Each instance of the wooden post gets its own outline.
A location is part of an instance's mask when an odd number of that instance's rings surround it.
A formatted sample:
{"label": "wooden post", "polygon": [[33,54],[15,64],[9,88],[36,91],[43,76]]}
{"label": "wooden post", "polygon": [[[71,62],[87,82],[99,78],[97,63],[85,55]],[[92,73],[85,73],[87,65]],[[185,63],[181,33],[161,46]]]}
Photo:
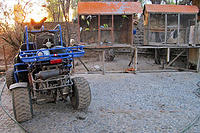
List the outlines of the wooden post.
{"label": "wooden post", "polygon": [[150,18],[151,14],[149,13],[148,23],[148,27],[147,38],[147,44],[149,44],[150,38]]}
{"label": "wooden post", "polygon": [[155,49],[155,62],[156,64],[160,64],[160,54],[158,53],[159,51],[159,49]]}
{"label": "wooden post", "polygon": [[131,59],[128,65],[130,68],[130,66],[134,61],[134,49],[132,47],[131,58]]}
{"label": "wooden post", "polygon": [[133,47],[133,35],[134,37],[133,32],[133,28],[134,30],[133,23],[133,14],[131,17],[131,44]]}
{"label": "wooden post", "polygon": [[194,35],[194,44],[197,44],[197,37],[198,39],[197,34],[197,27],[198,29],[197,25],[197,21],[198,17],[196,13],[195,18],[195,22]]}
{"label": "wooden post", "polygon": [[100,45],[100,43],[101,39],[100,41],[101,36],[100,23],[100,15],[98,15],[98,45]]}
{"label": "wooden post", "polygon": [[196,67],[197,72],[200,72],[199,69],[200,71],[200,48],[198,48],[198,56],[197,69]]}
{"label": "wooden post", "polygon": [[169,63],[170,59],[170,48],[167,48],[167,63]]}
{"label": "wooden post", "polygon": [[102,55],[102,65],[103,67],[102,74],[105,75],[105,50],[103,48]]}
{"label": "wooden post", "polygon": [[177,42],[179,46],[180,44],[180,14],[178,14],[178,33]]}
{"label": "wooden post", "polygon": [[138,56],[137,51],[137,47],[135,47],[134,50],[135,51],[134,54],[134,64],[133,69],[134,67],[136,73],[137,69],[137,64]]}
{"label": "wooden post", "polygon": [[189,47],[186,52],[187,56],[187,61],[186,68],[189,69]]}
{"label": "wooden post", "polygon": [[[80,17],[79,19],[80,15],[78,15],[78,41],[80,44]],[[70,42],[69,41],[69,43],[70,43]]]}
{"label": "wooden post", "polygon": [[112,15],[112,25],[111,34],[112,40],[112,44],[114,44],[114,15]]}
{"label": "wooden post", "polygon": [[186,40],[189,40],[187,35],[188,35],[189,30],[188,26],[185,31],[186,35],[185,33],[185,42],[183,43],[188,44],[190,43]]}
{"label": "wooden post", "polygon": [[5,53],[5,48],[3,44],[3,51],[4,57],[5,67],[5,71],[7,71],[8,70],[7,65],[7,61]]}
{"label": "wooden post", "polygon": [[167,42],[167,14],[165,14],[165,40],[164,41],[166,45]]}
{"label": "wooden post", "polygon": [[185,51],[184,49],[182,52],[181,52],[170,62],[169,63],[167,66],[168,67],[174,63]]}
{"label": "wooden post", "polygon": [[78,59],[87,71],[88,73],[90,71],[85,64],[81,59],[79,56]]}

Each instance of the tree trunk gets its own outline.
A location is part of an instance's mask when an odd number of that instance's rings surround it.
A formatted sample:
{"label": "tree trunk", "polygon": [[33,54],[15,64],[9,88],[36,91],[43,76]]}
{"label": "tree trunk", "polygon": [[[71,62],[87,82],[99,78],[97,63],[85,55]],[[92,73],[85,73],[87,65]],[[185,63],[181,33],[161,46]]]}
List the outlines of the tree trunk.
{"label": "tree trunk", "polygon": [[70,29],[70,24],[67,20],[66,23],[66,28],[67,36],[67,40],[66,40],[68,44],[69,47],[70,45],[70,41],[71,37],[70,34],[71,36],[70,32],[71,34]]}

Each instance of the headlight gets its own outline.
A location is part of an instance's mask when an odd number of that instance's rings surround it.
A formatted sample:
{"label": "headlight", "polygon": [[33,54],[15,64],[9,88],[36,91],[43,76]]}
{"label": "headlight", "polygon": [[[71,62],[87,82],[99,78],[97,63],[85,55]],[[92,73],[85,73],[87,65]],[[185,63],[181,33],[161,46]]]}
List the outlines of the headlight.
{"label": "headlight", "polygon": [[[37,56],[46,56],[50,55],[50,54],[49,50],[41,49],[39,49],[41,50],[37,52]],[[49,57],[41,57],[41,59],[47,58]]]}

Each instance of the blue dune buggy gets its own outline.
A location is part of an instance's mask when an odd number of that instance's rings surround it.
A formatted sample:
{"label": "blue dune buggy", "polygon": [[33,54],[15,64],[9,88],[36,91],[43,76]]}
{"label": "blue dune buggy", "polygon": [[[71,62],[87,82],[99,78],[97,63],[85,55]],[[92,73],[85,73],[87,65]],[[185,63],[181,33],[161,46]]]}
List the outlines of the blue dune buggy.
{"label": "blue dune buggy", "polygon": [[6,80],[8,88],[12,91],[13,109],[15,118],[18,122],[22,122],[31,119],[33,115],[32,103],[55,102],[61,100],[65,101],[69,96],[73,109],[83,109],[87,108],[90,104],[91,100],[91,93],[89,85],[87,81],[82,77],[70,78],[70,69],[72,66],[72,61],[74,57],[80,57],[84,55],[84,51],[83,46],[66,47],[62,39],[62,35],[61,26],[57,25],[53,30],[44,30],[44,26],[39,31],[28,30],[28,27],[25,27],[24,38],[24,43],[22,44],[19,52],[16,56],[14,62],[14,68],[8,70],[6,74]]}

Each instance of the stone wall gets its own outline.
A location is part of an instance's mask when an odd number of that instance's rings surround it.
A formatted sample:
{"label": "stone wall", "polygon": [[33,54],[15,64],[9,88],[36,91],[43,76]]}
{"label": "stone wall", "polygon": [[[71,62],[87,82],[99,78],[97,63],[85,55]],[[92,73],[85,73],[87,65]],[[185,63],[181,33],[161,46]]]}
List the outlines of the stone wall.
{"label": "stone wall", "polygon": [[134,35],[133,42],[134,45],[143,45],[144,43],[144,23],[142,15],[141,18],[139,20],[137,25],[133,27],[136,27],[133,29],[136,29],[136,34]]}

